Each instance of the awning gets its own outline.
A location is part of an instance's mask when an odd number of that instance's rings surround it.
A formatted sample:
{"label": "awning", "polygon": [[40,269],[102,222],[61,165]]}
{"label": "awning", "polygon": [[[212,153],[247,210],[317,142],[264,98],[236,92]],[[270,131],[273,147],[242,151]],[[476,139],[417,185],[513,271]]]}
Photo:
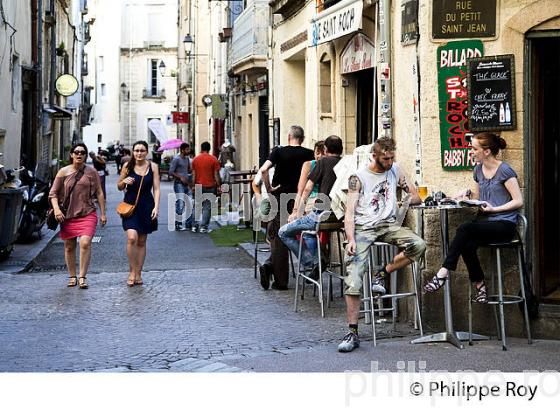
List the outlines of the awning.
{"label": "awning", "polygon": [[71,120],[73,116],[73,115],[72,111],[63,108],[59,106],[55,105],[44,104],[43,107],[43,111],[51,115],[53,120]]}

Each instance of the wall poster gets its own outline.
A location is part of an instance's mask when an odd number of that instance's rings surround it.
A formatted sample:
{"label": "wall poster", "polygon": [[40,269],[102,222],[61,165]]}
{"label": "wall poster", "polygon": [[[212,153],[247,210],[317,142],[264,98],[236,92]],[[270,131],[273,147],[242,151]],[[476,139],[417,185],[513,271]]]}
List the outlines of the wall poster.
{"label": "wall poster", "polygon": [[472,169],[474,164],[470,151],[470,143],[466,141],[465,134],[469,132],[467,78],[467,59],[483,56],[483,43],[479,40],[468,40],[451,42],[441,46],[437,49],[438,79],[438,87],[440,119],[441,161],[442,167],[447,170],[459,170]]}

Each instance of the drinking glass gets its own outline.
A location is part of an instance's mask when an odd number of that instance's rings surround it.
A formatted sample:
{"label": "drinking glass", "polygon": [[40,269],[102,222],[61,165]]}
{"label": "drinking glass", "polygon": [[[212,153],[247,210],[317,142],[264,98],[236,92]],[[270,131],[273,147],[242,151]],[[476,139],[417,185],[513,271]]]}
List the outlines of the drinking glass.
{"label": "drinking glass", "polygon": [[421,200],[424,202],[428,195],[428,189],[426,185],[419,185],[418,189],[418,193]]}

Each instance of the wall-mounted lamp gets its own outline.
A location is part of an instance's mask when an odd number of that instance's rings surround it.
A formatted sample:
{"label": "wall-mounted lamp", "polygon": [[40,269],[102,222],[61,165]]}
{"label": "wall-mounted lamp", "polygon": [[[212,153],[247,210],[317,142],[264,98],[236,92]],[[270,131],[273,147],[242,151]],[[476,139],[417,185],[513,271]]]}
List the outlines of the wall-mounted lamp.
{"label": "wall-mounted lamp", "polygon": [[129,100],[130,96],[127,85],[123,82],[120,86],[122,98],[124,100]]}

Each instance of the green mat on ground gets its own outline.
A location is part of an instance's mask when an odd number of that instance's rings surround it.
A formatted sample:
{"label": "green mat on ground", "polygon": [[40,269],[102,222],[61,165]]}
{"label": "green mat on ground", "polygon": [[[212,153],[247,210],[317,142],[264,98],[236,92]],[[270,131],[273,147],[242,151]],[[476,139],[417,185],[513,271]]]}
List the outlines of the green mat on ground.
{"label": "green mat on ground", "polygon": [[245,242],[253,242],[253,232],[251,228],[242,229],[238,230],[236,225],[227,225],[214,230],[209,234],[214,243],[215,246],[222,247],[233,247]]}

